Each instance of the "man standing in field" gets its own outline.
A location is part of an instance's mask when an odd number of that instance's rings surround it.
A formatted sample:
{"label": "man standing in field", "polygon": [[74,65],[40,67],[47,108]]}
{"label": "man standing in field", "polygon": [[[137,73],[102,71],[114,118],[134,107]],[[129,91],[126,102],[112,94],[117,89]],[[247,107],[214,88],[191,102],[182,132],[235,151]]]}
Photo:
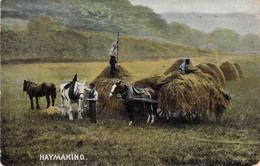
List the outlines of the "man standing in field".
{"label": "man standing in field", "polygon": [[113,43],[112,47],[109,51],[110,61],[109,61],[111,69],[110,67],[110,73],[112,78],[116,77],[115,76],[115,65],[117,62],[116,56],[117,44],[115,43]]}
{"label": "man standing in field", "polygon": [[180,70],[183,75],[188,74],[189,74],[188,69],[189,71],[190,59],[186,59],[180,66]]}
{"label": "man standing in field", "polygon": [[90,88],[87,89],[88,93],[87,101],[89,102],[89,114],[91,122],[92,123],[96,124],[97,123],[96,116],[96,102],[98,99],[98,93],[95,88],[95,84],[90,84]]}

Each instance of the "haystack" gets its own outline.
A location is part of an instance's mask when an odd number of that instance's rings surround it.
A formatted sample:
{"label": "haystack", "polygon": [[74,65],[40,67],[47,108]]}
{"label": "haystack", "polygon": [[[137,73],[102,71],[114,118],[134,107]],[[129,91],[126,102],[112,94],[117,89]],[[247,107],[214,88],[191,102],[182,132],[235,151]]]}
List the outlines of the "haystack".
{"label": "haystack", "polygon": [[199,70],[195,72],[188,75],[181,75],[181,79],[174,79],[170,82],[161,87],[158,93],[158,101],[161,109],[167,110],[170,114],[171,117],[176,118],[184,118],[187,120],[193,120],[198,118],[201,119],[219,119],[229,103],[230,98],[224,90],[220,88],[220,86],[214,81],[212,77],[207,74],[204,74]]}
{"label": "haystack", "polygon": [[239,76],[239,78],[244,78],[244,74],[243,71],[238,63],[234,63],[234,65],[236,68],[238,72]]}
{"label": "haystack", "polygon": [[196,67],[200,69],[203,73],[208,74],[213,77],[216,82],[219,83],[220,83],[220,81],[215,71],[206,64],[200,64],[196,66]]}
{"label": "haystack", "polygon": [[224,62],[220,67],[221,70],[225,77],[226,81],[239,79],[239,74],[235,66],[232,64],[228,62]]}
{"label": "haystack", "polygon": [[214,71],[217,76],[219,80],[222,84],[225,84],[226,80],[225,81],[225,76],[224,75],[219,67],[212,63],[206,63],[207,65],[208,66]]}
{"label": "haystack", "polygon": [[109,97],[109,93],[111,89],[111,86],[119,79],[128,84],[131,82],[132,78],[130,73],[120,65],[117,65],[116,67],[115,78],[111,78],[110,71],[110,66],[106,67],[94,80],[92,83],[94,83],[99,94],[98,105],[98,109],[99,111],[108,112],[112,112],[121,111],[125,108],[120,100],[115,98],[116,97],[111,98]]}
{"label": "haystack", "polygon": [[[164,74],[167,75],[176,71],[179,71],[179,68],[181,64],[186,60],[184,59],[179,59],[175,62],[174,63],[171,67],[166,70]],[[192,64],[192,63],[191,61],[189,67],[191,68],[195,68],[194,67]]]}

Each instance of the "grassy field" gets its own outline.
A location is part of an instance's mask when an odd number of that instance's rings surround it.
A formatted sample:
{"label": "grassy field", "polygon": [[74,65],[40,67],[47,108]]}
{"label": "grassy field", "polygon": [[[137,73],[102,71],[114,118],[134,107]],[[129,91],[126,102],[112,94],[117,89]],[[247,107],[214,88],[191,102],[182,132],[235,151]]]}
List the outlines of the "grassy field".
{"label": "grassy field", "polygon": [[[217,57],[201,57],[191,59],[195,65],[202,62],[211,62],[219,64],[225,61],[238,62],[244,71],[246,78],[238,81],[228,82],[224,87],[232,97],[231,103],[220,122],[203,122],[199,124],[157,123],[153,125],[148,125],[140,121],[130,128],[127,124],[127,117],[122,115],[116,115],[98,114],[98,126],[93,126],[88,119],[70,121],[59,114],[51,114],[43,113],[47,100],[43,97],[40,101],[41,110],[30,110],[29,98],[22,91],[22,84],[24,79],[30,79],[36,82],[46,81],[55,83],[57,87],[63,81],[70,81],[76,72],[80,80],[84,79],[89,83],[109,64],[105,63],[57,63],[6,65],[1,65],[1,109],[2,119],[1,123],[2,163],[6,165],[125,165],[251,165],[257,163],[260,158],[260,132],[259,128],[260,122],[260,57],[229,57],[225,58]],[[132,74],[135,79],[143,78],[153,74],[164,72],[175,60],[144,61],[138,62],[137,61],[120,63]],[[69,154],[71,153],[84,154],[87,160],[81,161],[40,161],[39,154]],[[56,106],[59,106],[59,96],[57,96]]]}

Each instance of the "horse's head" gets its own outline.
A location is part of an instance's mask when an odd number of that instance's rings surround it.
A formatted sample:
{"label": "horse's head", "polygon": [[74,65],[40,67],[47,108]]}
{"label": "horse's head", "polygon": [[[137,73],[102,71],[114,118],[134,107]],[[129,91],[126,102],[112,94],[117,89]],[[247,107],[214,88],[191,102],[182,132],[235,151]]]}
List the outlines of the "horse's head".
{"label": "horse's head", "polygon": [[24,80],[23,87],[23,91],[26,91],[26,89],[28,85],[29,81]]}
{"label": "horse's head", "polygon": [[86,82],[84,81],[82,82],[77,82],[75,83],[74,92],[75,96],[76,96],[80,97],[78,98],[82,100],[84,97],[84,93],[86,88],[85,85]]}
{"label": "horse's head", "polygon": [[114,95],[121,94],[125,93],[126,85],[122,84],[122,81],[118,81],[112,85],[109,95],[109,97],[112,97]]}

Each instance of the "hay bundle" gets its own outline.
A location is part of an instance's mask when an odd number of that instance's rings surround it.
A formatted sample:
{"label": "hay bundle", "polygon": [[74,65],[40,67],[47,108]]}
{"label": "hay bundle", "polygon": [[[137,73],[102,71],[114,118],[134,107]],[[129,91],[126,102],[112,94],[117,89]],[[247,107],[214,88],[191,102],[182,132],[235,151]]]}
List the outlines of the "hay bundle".
{"label": "hay bundle", "polygon": [[[186,60],[184,59],[178,59],[171,67],[166,70],[164,74],[167,75],[176,71],[179,71],[179,68],[181,64]],[[194,67],[191,62],[190,63],[189,67],[192,68]]]}
{"label": "hay bundle", "polygon": [[208,74],[213,77],[216,82],[219,83],[220,83],[220,81],[218,77],[218,76],[215,71],[206,64],[200,64],[196,66],[196,67],[200,69],[203,73]]}
{"label": "hay bundle", "polygon": [[228,62],[223,63],[220,67],[220,68],[225,77],[226,81],[239,79],[239,75],[237,70],[235,66],[232,64]]}
{"label": "hay bundle", "polygon": [[244,76],[243,71],[238,63],[234,63],[234,65],[236,68],[238,72],[239,76],[239,78],[244,78]]}
{"label": "hay bundle", "polygon": [[222,84],[225,84],[226,80],[225,81],[225,77],[220,68],[214,64],[210,63],[206,63],[207,65],[208,66],[214,71],[217,76],[219,80]]}
{"label": "hay bundle", "polygon": [[99,94],[98,105],[98,109],[99,111],[108,112],[122,111],[124,107],[121,101],[115,98],[109,98],[109,93],[111,89],[111,86],[119,79],[125,82],[126,83],[130,83],[132,79],[130,73],[120,65],[117,65],[116,67],[115,78],[111,78],[110,73],[110,66],[106,67],[94,80],[92,83],[94,83]]}
{"label": "hay bundle", "polygon": [[158,93],[158,100],[160,108],[169,111],[171,116],[177,118],[186,118],[186,120],[192,120],[197,118],[208,119],[219,119],[223,112],[226,108],[229,103],[230,98],[219,86],[213,79],[212,77],[199,71],[195,71],[197,72],[187,75],[181,75],[181,79],[174,79],[170,82],[161,87]]}
{"label": "hay bundle", "polygon": [[60,108],[56,107],[57,106],[53,107],[52,106],[48,108],[41,111],[43,113],[49,115],[61,114],[61,112]]}

